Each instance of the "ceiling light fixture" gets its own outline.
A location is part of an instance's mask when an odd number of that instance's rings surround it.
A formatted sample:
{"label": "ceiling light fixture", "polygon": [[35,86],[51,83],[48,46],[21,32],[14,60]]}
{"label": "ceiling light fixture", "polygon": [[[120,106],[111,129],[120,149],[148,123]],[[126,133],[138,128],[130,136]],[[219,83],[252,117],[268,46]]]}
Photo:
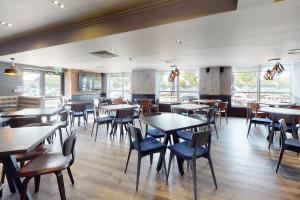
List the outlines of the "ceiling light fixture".
{"label": "ceiling light fixture", "polygon": [[11,60],[11,65],[10,67],[5,69],[4,74],[7,75],[13,76],[20,75],[20,72],[18,68],[16,67],[15,60],[14,58],[9,59]]}
{"label": "ceiling light fixture", "polygon": [[61,8],[65,8],[65,7],[62,3],[55,0],[51,0],[52,3],[57,6]]}
{"label": "ceiling light fixture", "polygon": [[170,82],[174,82],[175,78],[179,76],[180,72],[176,65],[173,65],[169,67],[172,69],[169,75],[168,80]]}
{"label": "ceiling light fixture", "polygon": [[292,49],[288,50],[288,53],[286,54],[300,54],[300,49]]}
{"label": "ceiling light fixture", "polygon": [[9,23],[2,21],[0,21],[1,24],[4,25],[9,26],[7,27],[12,27],[13,25]]}
{"label": "ceiling light fixture", "polygon": [[277,75],[281,75],[279,74],[283,73],[284,69],[283,65],[278,61],[282,60],[279,58],[275,58],[277,59],[269,59],[268,62],[269,63],[273,61],[275,61],[275,65],[271,68],[273,69],[268,69],[264,75],[265,80],[273,80],[274,76]]}
{"label": "ceiling light fixture", "polygon": [[182,41],[178,40],[176,40],[176,42],[178,45],[182,45]]}

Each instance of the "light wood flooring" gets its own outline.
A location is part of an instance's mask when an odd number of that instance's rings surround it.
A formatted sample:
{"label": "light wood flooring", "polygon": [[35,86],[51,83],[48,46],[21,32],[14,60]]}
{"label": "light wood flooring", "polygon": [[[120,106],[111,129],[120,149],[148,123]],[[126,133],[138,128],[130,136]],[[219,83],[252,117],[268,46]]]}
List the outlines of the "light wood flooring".
{"label": "light wood flooring", "polygon": [[[253,127],[248,139],[246,138],[247,126],[244,119],[238,118],[230,118],[228,127],[223,120],[222,126],[218,125],[219,139],[217,140],[214,133],[212,138],[212,157],[219,189],[215,189],[209,166],[206,159],[198,159],[197,164],[198,199],[231,200],[245,200],[270,199],[274,200],[289,199],[300,199],[300,160],[296,153],[286,151],[278,174],[274,173],[279,153],[278,137],[275,141],[270,151],[266,139],[267,132],[266,127],[259,125]],[[127,174],[123,174],[129,147],[128,136],[120,141],[119,134],[112,138],[106,134],[106,125],[100,127],[97,142],[90,136],[91,128],[91,122],[88,128],[76,127],[78,138],[76,146],[76,159],[72,169],[76,185],[72,186],[66,171],[64,175],[67,199],[78,200],[107,200],[112,199],[129,200],[133,199],[154,200],[193,200],[193,192],[191,170],[187,171],[185,164],[185,175],[180,177],[175,159],[172,166],[168,186],[166,182],[163,169],[159,174],[155,170],[158,158],[158,154],[154,156],[153,166],[150,166],[149,158],[144,158],[142,162],[139,191],[135,193],[136,167],[137,154],[134,152],[131,157]],[[33,198],[37,200],[53,200],[60,199],[55,175],[42,176],[40,190],[37,194],[33,194]],[[19,194],[11,195],[6,184],[4,191],[3,199],[10,200],[19,200]],[[33,180],[30,184],[29,191],[33,192]]]}

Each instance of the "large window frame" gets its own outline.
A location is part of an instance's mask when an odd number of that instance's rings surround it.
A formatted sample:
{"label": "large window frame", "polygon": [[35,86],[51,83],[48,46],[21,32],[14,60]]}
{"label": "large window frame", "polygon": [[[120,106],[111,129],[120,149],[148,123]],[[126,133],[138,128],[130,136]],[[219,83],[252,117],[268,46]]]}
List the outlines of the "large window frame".
{"label": "large window frame", "polygon": [[[191,99],[198,99],[199,95],[199,70],[184,70],[186,71],[181,71],[179,76],[175,78],[174,82],[168,82],[168,78],[170,71],[160,71],[159,76],[159,97],[161,102],[179,102]],[[192,80],[187,79],[181,77],[185,77],[186,76],[191,76]],[[163,84],[164,86],[161,85]]]}
{"label": "large window frame", "polygon": [[[130,100],[132,99],[131,84],[131,73],[127,73],[123,72],[124,73],[112,73],[108,74],[108,96],[111,98],[115,98],[120,97],[124,99]],[[113,88],[112,81],[113,78],[120,79],[119,81],[121,82],[119,88]],[[115,94],[120,94],[118,95],[113,95]]]}
{"label": "large window frame", "polygon": [[[234,79],[236,73],[255,73],[256,77],[256,91],[240,91],[237,93],[246,94],[252,94],[256,95],[256,98],[252,99],[244,99],[243,104],[234,104],[234,102],[238,100],[233,98],[235,98],[234,88],[234,84],[233,82],[232,89],[232,106],[235,107],[244,107],[246,106],[248,101],[266,102],[270,103],[271,102],[276,102],[275,99],[286,102],[291,100],[292,87],[291,86],[291,75],[292,71],[291,70],[291,66],[287,64],[284,64],[285,68],[285,70],[282,75],[276,76],[275,75],[274,80],[269,80],[271,81],[275,81],[275,84],[279,79],[280,81],[281,76],[285,76],[285,79],[288,80],[288,81],[285,91],[268,91],[264,90],[264,86],[263,82],[265,82],[264,78],[263,80],[263,75],[270,66],[261,66],[254,68],[233,68],[233,77]],[[266,101],[264,97],[265,94],[268,94],[269,96]],[[270,84],[271,86],[274,82]],[[285,95],[280,95],[283,94]]]}

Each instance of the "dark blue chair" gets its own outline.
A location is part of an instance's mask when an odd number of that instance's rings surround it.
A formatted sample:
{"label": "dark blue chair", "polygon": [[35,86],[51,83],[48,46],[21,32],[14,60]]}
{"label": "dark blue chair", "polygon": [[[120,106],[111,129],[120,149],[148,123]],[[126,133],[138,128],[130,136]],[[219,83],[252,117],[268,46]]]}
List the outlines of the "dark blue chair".
{"label": "dark blue chair", "polygon": [[107,128],[107,132],[108,134],[109,124],[113,125],[112,124],[113,118],[112,118],[107,115],[100,115],[100,106],[99,101],[98,99],[94,99],[94,110],[93,108],[94,116],[94,120],[92,129],[91,133],[91,137],[92,137],[95,125],[96,125],[96,129],[95,142],[96,142],[98,131],[98,129],[99,125],[103,125],[106,124]]}
{"label": "dark blue chair", "polygon": [[[154,128],[149,129],[148,124],[146,124],[146,133],[145,137],[150,136],[156,139],[160,139],[166,136],[166,134],[164,132]],[[144,113],[144,116],[147,117],[161,115],[161,113],[157,112],[155,113]]]}
{"label": "dark blue chair", "polygon": [[142,134],[140,129],[132,126],[133,125],[129,125],[129,131],[130,147],[128,156],[125,169],[125,174],[126,174],[129,161],[131,153],[132,150],[136,150],[138,153],[137,178],[136,176],[136,191],[138,191],[139,182],[141,159],[146,156],[155,154],[156,153],[160,153],[160,155],[163,159],[163,163],[166,177],[167,179],[167,174],[165,160],[166,145],[158,141],[154,138],[150,137],[142,138]]}
{"label": "dark blue chair", "polygon": [[288,128],[285,120],[284,119],[280,119],[279,121],[280,125],[280,130],[281,138],[280,136],[281,144],[281,149],[279,158],[278,163],[276,169],[276,173],[277,173],[285,150],[296,152],[299,154],[300,152],[300,140],[296,139],[288,139],[286,135],[286,133],[288,130]]}
{"label": "dark blue chair", "polygon": [[211,141],[211,131],[210,129],[205,131],[196,133],[193,134],[190,141],[186,141],[169,146],[170,151],[169,164],[168,166],[167,181],[170,173],[170,169],[173,157],[176,156],[182,159],[192,163],[193,182],[194,194],[194,199],[197,200],[197,188],[196,179],[197,181],[196,174],[196,159],[199,158],[203,158],[201,157],[208,159],[208,160],[213,178],[216,189],[217,189],[217,184],[214,171],[210,153]]}
{"label": "dark blue chair", "polygon": [[[178,138],[189,141],[189,139],[190,141],[193,133],[193,131],[191,130],[180,130],[182,131],[177,131],[177,134]],[[202,115],[196,114],[190,114],[189,117],[196,119],[202,120],[204,119],[200,116]],[[197,127],[196,129],[195,127],[194,132],[198,132]]]}
{"label": "dark blue chair", "polygon": [[78,118],[78,126],[80,126],[80,122],[81,116],[84,120],[84,125],[86,128],[87,120],[85,110],[86,109],[86,105],[84,104],[73,104],[75,105],[71,105],[71,110],[69,114],[70,114],[71,122],[71,126],[75,127],[74,126],[75,117],[76,118]]}
{"label": "dark blue chair", "polygon": [[250,131],[252,124],[259,125],[264,125],[268,127],[268,133],[270,136],[271,132],[271,128],[272,120],[268,119],[270,118],[253,117],[255,116],[255,112],[254,114],[251,109],[248,112],[250,113],[248,114],[250,119],[248,128],[247,137],[249,136]]}
{"label": "dark blue chair", "polygon": [[85,111],[87,122],[89,118],[90,113],[91,114],[94,114],[93,103],[87,103],[86,106]]}
{"label": "dark blue chair", "polygon": [[217,140],[219,138],[218,135],[216,124],[216,117],[217,109],[213,107],[209,108],[206,117],[205,115],[201,115],[197,118],[203,121],[206,121],[209,125],[213,125],[217,136]]}
{"label": "dark blue chair", "polygon": [[120,127],[120,137],[124,135],[124,132],[123,127],[125,127],[126,131],[128,130],[127,127],[128,124],[133,124],[133,121],[134,109],[121,109],[123,110],[118,110],[116,111],[116,115],[114,119],[113,120],[113,126],[111,132],[111,134],[116,133],[116,131],[119,124]]}

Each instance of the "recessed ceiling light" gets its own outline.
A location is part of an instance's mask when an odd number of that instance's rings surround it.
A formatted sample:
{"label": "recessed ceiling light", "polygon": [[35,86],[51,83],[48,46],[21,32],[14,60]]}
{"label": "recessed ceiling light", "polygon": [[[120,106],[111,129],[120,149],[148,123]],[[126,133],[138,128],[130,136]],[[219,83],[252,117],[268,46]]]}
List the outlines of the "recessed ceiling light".
{"label": "recessed ceiling light", "polygon": [[111,52],[114,52],[116,50],[112,49],[111,48]]}
{"label": "recessed ceiling light", "polygon": [[65,8],[65,6],[60,2],[55,0],[51,0],[52,3],[57,6],[61,8]]}
{"label": "recessed ceiling light", "polygon": [[13,25],[9,23],[2,21],[0,21],[1,24],[4,25],[9,26],[7,27],[12,27]]}
{"label": "recessed ceiling light", "polygon": [[182,44],[182,41],[178,40],[176,40],[176,43],[180,45]]}

